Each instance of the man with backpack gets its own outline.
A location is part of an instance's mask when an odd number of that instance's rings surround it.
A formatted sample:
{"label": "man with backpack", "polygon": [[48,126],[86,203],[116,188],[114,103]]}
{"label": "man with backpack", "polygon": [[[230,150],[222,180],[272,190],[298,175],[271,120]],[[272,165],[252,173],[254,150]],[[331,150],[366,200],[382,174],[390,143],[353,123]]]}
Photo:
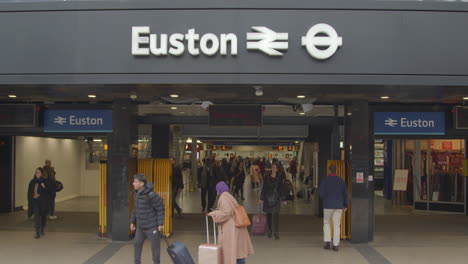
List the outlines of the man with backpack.
{"label": "man with backpack", "polygon": [[133,184],[134,190],[134,206],[131,218],[131,223],[130,227],[131,231],[135,231],[134,248],[134,264],[141,264],[141,259],[142,249],[145,239],[150,240],[151,244],[153,264],[160,264],[160,232],[162,232],[164,223],[165,211],[163,199],[153,191],[153,185],[151,182],[147,182],[143,174],[135,174]]}

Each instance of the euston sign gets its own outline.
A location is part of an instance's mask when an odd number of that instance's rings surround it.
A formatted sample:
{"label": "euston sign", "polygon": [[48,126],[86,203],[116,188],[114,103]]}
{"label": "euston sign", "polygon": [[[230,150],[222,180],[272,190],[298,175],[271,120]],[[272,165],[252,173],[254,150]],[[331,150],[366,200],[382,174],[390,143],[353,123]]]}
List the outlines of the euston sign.
{"label": "euston sign", "polygon": [[445,135],[445,112],[374,112],[374,134],[377,135]]}
{"label": "euston sign", "polygon": [[[194,28],[188,29],[187,33],[161,34],[151,33],[150,26],[134,26],[132,29],[132,46],[131,51],[133,56],[147,56],[151,55],[158,56],[180,56],[187,52],[193,56],[198,56],[201,54],[208,56],[213,56],[218,54],[222,56],[230,55],[235,57],[238,53],[238,38],[236,34],[232,33],[220,34],[219,36],[211,33],[207,33],[202,35],[198,34]],[[334,28],[327,24],[320,23],[311,27],[307,33],[301,39],[302,46],[304,46],[309,55],[318,60],[325,60],[334,55],[343,42]],[[285,51],[289,49],[289,34],[285,32],[276,32],[269,28],[264,26],[252,26],[252,32],[246,34],[247,41],[246,46],[247,50],[262,52],[270,56],[283,56]]]}
{"label": "euston sign", "polygon": [[112,132],[112,110],[47,110],[44,115],[44,131],[47,132]]}

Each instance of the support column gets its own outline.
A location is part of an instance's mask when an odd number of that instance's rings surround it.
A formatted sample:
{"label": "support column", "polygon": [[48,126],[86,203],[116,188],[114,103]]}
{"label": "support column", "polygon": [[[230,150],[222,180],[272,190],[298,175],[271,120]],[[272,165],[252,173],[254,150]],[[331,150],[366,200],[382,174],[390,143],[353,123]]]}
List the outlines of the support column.
{"label": "support column", "polygon": [[[366,243],[373,240],[374,228],[374,181],[368,181],[368,176],[373,174],[373,150],[374,142],[370,127],[372,117],[370,113],[369,106],[366,101],[357,101],[352,103],[350,108],[351,120],[349,130],[349,141],[351,148],[351,161],[352,173],[351,177],[352,187],[352,197],[351,195],[352,209],[351,215],[352,221],[352,243]],[[358,182],[357,174],[363,174],[363,182]]]}
{"label": "support column", "polygon": [[198,168],[197,149],[197,138],[193,137],[192,139],[191,148],[191,155],[192,173],[192,177],[191,182],[195,187],[195,189],[198,184]]}
{"label": "support column", "polygon": [[170,126],[168,125],[152,125],[152,158],[155,159],[164,159],[169,158],[170,138]]}
{"label": "support column", "polygon": [[109,233],[113,241],[129,241],[129,198],[131,182],[129,182],[130,174],[129,168],[130,160],[135,157],[131,150],[133,144],[137,144],[136,107],[127,100],[119,100],[114,102],[113,107],[113,133],[108,136],[108,184],[107,188],[108,200],[108,223]]}

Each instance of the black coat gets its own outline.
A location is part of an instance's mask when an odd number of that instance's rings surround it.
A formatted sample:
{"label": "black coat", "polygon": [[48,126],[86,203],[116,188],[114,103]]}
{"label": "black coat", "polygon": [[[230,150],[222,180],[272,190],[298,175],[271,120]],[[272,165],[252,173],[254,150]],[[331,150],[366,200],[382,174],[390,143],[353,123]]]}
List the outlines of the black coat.
{"label": "black coat", "polygon": [[276,178],[274,179],[269,175],[267,175],[263,184],[260,198],[263,202],[263,211],[266,213],[279,213],[281,205],[281,201],[285,200],[284,194],[282,192],[282,187],[285,182],[285,177],[282,173],[278,173]]}
{"label": "black coat", "polygon": [[180,189],[183,189],[184,187],[182,171],[183,170],[179,167],[181,166],[174,166],[172,172],[172,187],[174,191],[176,191]]}
{"label": "black coat", "polygon": [[[49,212],[50,188],[49,182],[43,178],[37,179],[35,176],[29,183],[27,196],[28,200],[28,217],[31,217],[34,213],[38,213],[41,215],[47,215]],[[38,193],[40,196],[34,200],[34,189],[37,182],[38,186]],[[45,188],[41,185],[44,184]]]}
{"label": "black coat", "polygon": [[144,188],[141,192],[134,191],[134,206],[131,218],[131,223],[136,225],[140,228],[144,230],[152,229],[153,228],[164,225],[165,209],[163,199],[157,194],[153,190],[153,184],[148,181]]}

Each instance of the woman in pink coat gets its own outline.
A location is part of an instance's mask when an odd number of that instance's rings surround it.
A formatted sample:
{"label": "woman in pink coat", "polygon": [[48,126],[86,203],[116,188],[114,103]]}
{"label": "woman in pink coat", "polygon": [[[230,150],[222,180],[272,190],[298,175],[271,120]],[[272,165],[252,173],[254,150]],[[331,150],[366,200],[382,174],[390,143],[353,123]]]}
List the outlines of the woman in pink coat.
{"label": "woman in pink coat", "polygon": [[229,192],[229,187],[223,182],[221,182],[216,185],[217,192],[220,196],[218,200],[218,208],[210,213],[209,214],[218,225],[219,234],[218,235],[218,242],[222,249],[224,264],[244,264],[246,263],[245,259],[250,255],[254,254],[253,248],[247,228],[237,228],[235,225],[235,221],[233,217],[235,208],[239,205],[236,200]]}

